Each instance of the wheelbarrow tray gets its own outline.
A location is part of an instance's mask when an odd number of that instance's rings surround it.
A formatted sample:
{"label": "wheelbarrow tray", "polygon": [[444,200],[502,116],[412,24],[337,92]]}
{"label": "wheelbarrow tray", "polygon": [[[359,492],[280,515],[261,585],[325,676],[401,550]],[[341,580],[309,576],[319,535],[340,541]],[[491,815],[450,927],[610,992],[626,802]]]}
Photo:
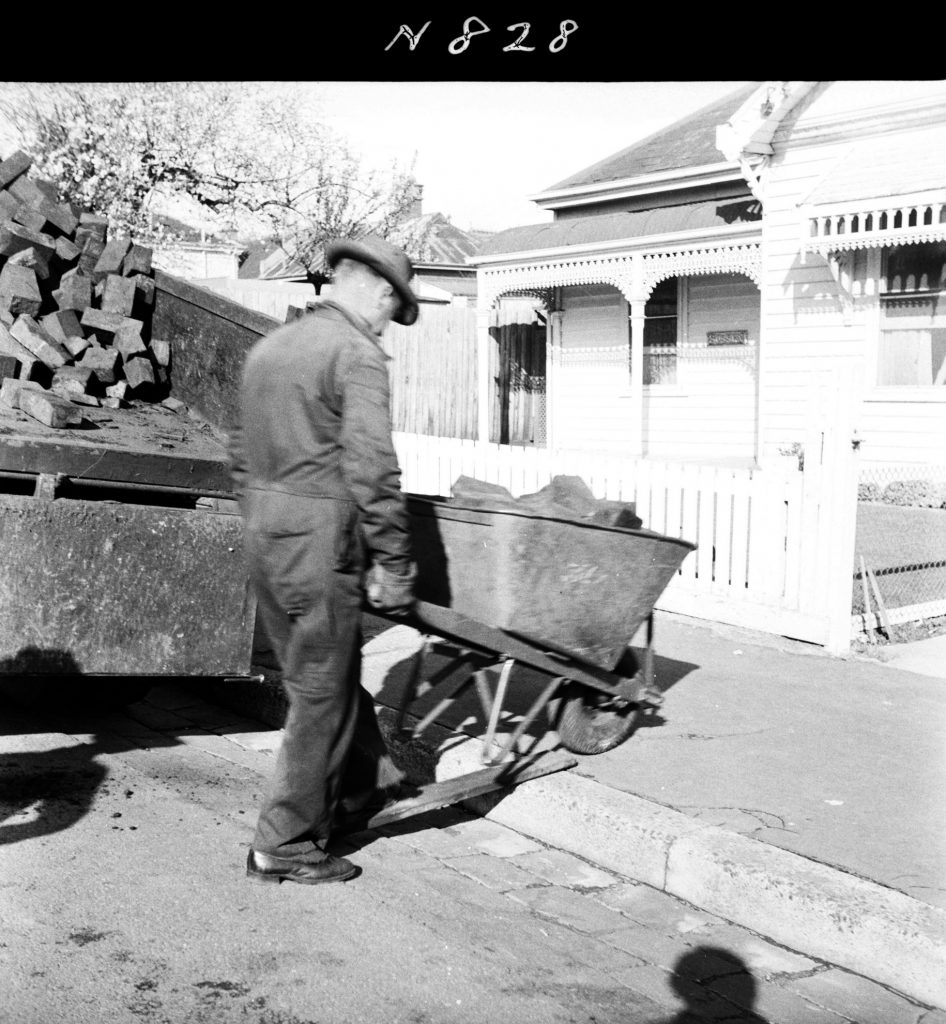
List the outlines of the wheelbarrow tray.
{"label": "wheelbarrow tray", "polygon": [[417,596],[420,600],[452,609],[460,614],[610,671],[615,669],[633,637],[688,554],[696,549],[692,543],[652,532],[591,524],[530,511],[473,508],[451,501],[410,494],[408,499],[415,556],[418,566]]}

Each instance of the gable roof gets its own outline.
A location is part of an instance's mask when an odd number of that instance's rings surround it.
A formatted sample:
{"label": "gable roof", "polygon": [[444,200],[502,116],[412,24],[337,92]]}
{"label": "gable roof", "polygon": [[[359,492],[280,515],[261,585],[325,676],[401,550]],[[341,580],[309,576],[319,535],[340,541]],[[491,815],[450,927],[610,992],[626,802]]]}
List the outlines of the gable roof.
{"label": "gable roof", "polygon": [[722,163],[725,159],[716,146],[716,127],[727,120],[758,87],[760,83],[752,82],[674,123],[547,188],[546,192],[632,178],[659,172]]}
{"label": "gable roof", "polygon": [[481,231],[465,231],[456,227],[443,213],[435,212],[411,218],[401,223],[390,236],[392,242],[410,248],[413,240],[420,239],[420,247],[413,255],[412,259],[415,264],[452,265],[465,265],[468,257],[477,255],[484,243],[494,233]]}

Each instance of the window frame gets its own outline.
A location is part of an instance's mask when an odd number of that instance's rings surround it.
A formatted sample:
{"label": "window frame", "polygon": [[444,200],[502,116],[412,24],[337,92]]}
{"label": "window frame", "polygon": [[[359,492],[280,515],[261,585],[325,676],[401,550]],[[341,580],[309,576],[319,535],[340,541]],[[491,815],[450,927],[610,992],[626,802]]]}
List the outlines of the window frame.
{"label": "window frame", "polygon": [[[926,384],[917,385],[901,384],[882,384],[878,382],[881,337],[883,332],[885,298],[902,294],[882,291],[881,287],[884,282],[885,261],[887,250],[894,247],[888,245],[869,249],[866,270],[867,279],[876,281],[876,301],[871,304],[868,322],[869,327],[868,334],[869,386],[865,389],[864,400],[868,402],[907,402],[946,403],[946,385]],[[946,302],[946,289],[932,293],[940,295]]]}
{"label": "window frame", "polygon": [[[674,314],[668,314],[664,317],[653,317],[645,318],[650,320],[663,319],[676,319],[675,346],[674,358],[679,361],[680,351],[686,340],[687,277],[677,275],[663,280],[676,280],[676,309]],[[686,391],[676,379],[671,383],[642,383],[644,394],[667,395],[684,395]],[[626,307],[628,327],[628,356],[630,357],[631,334],[633,327],[630,316],[629,303]],[[633,387],[630,375],[630,363],[628,363],[628,386]],[[677,376],[677,365],[675,365],[675,379]],[[646,358],[646,346],[644,353]]]}

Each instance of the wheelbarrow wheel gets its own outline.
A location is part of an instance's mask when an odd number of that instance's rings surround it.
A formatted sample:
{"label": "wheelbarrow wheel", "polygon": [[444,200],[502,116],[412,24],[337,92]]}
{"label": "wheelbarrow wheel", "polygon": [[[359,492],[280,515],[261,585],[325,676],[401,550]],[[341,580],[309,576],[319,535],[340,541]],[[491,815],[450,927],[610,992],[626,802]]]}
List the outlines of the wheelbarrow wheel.
{"label": "wheelbarrow wheel", "polygon": [[597,754],[612,749],[627,739],[636,727],[640,710],[638,705],[571,682],[563,689],[560,705],[552,724],[556,728],[563,746],[571,752],[583,754]]}

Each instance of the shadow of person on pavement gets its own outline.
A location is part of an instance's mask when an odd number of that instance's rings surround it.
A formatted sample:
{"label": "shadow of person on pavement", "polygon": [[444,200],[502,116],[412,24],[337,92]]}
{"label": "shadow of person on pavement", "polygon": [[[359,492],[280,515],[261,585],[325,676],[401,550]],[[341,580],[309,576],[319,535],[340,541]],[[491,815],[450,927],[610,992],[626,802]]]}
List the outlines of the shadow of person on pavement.
{"label": "shadow of person on pavement", "polygon": [[[86,815],[108,771],[94,759],[100,751],[96,743],[63,745],[44,750],[9,753],[0,758],[0,845],[36,838],[67,828]],[[27,646],[12,657],[0,660],[0,696],[5,735],[22,732],[26,719],[22,711],[44,707],[57,712],[70,704],[68,679],[81,673],[70,652]]]}
{"label": "shadow of person on pavement", "polygon": [[[107,729],[107,721],[117,705],[134,700],[141,689],[134,678],[99,679],[85,676],[71,653],[61,649],[26,646],[11,657],[0,659],[0,736],[16,737],[0,758],[0,846],[40,837],[70,828],[88,813],[108,776],[108,769],[95,758],[130,748],[134,744]],[[58,745],[36,750],[44,742],[26,739],[31,736],[55,737]],[[77,740],[69,745],[59,742],[63,735]]]}
{"label": "shadow of person on pavement", "polygon": [[87,814],[109,771],[94,759],[103,752],[97,743],[79,743],[69,746],[59,746],[39,752],[18,753],[14,756],[0,757],[0,846],[44,836],[69,828]]}
{"label": "shadow of person on pavement", "polygon": [[739,1024],[769,1024],[753,1010],[757,993],[757,983],[750,969],[740,957],[721,947],[709,946],[697,946],[681,956],[675,964],[671,982],[672,989],[687,1004],[680,1012],[660,1024],[700,1024],[723,1019]]}

